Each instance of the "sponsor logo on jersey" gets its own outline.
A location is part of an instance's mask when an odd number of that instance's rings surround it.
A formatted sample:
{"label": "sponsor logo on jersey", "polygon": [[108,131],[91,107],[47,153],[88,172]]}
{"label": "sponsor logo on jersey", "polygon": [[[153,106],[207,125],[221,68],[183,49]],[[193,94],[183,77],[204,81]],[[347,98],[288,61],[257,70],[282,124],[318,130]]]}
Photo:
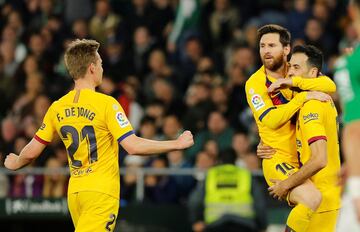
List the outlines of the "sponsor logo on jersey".
{"label": "sponsor logo on jersey", "polygon": [[313,120],[318,120],[319,118],[319,117],[318,113],[312,113],[312,112],[308,114],[304,116],[303,115],[304,124]]}
{"label": "sponsor logo on jersey", "polygon": [[43,122],[39,129],[42,130],[44,130],[46,126],[45,122],[44,124]]}
{"label": "sponsor logo on jersey", "polygon": [[122,128],[126,127],[129,123],[129,122],[125,114],[121,112],[117,112],[116,115],[116,119],[120,126]]}
{"label": "sponsor logo on jersey", "polygon": [[256,94],[252,96],[251,101],[256,111],[257,111],[263,107],[265,106],[265,104],[263,100],[260,95]]}

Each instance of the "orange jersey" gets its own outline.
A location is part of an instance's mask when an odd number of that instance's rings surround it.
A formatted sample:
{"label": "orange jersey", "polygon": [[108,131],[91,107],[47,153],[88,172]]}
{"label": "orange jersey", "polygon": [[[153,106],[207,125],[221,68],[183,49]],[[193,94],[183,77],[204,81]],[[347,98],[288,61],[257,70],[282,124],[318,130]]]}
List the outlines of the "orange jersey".
{"label": "orange jersey", "polygon": [[132,127],[119,103],[114,98],[88,89],[71,91],[60,99],[52,104],[44,117],[43,124],[36,134],[34,138],[45,144],[52,141],[54,133],[57,132],[64,144],[67,150],[70,169],[69,193],[84,191],[93,191],[105,193],[117,198],[119,198],[120,190],[120,183],[118,157],[118,150],[119,142],[128,136],[134,133]]}

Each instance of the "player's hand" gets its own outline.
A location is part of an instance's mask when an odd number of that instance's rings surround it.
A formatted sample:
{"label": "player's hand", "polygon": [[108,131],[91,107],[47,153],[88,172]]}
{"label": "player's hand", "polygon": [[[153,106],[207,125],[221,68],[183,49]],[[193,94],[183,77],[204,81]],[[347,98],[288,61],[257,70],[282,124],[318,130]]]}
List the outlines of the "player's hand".
{"label": "player's hand", "polygon": [[257,153],[258,158],[265,159],[271,159],[276,152],[276,150],[271,147],[264,144],[260,142],[257,147],[257,151],[256,155]]}
{"label": "player's hand", "polygon": [[292,86],[292,79],[290,78],[282,78],[284,79],[279,79],[272,83],[268,88],[268,92],[271,93],[287,87]]}
{"label": "player's hand", "polygon": [[306,100],[308,101],[311,100],[318,100],[323,102],[330,101],[331,101],[331,99],[330,95],[327,94],[322,92],[314,91],[309,91],[307,94]]}
{"label": "player's hand", "polygon": [[9,153],[11,154],[7,155],[5,160],[4,165],[7,169],[13,170],[17,170],[19,168],[16,161],[17,161],[18,157],[19,156],[13,153]]}
{"label": "player's hand", "polygon": [[289,190],[289,189],[284,181],[274,179],[270,179],[270,181],[274,183],[274,185],[268,188],[269,193],[273,198],[277,198],[278,200],[282,200],[286,199],[286,195],[288,194]]}
{"label": "player's hand", "polygon": [[189,147],[193,145],[194,143],[193,136],[191,132],[187,130],[188,131],[184,131],[177,139],[178,145],[178,149],[184,149]]}

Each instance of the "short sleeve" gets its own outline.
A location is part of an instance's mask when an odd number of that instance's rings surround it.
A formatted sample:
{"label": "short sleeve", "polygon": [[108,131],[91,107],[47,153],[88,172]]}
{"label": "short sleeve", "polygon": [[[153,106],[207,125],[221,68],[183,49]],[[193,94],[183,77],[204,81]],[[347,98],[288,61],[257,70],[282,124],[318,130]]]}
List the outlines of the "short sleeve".
{"label": "short sleeve", "polygon": [[314,142],[318,140],[327,140],[326,133],[324,126],[324,109],[323,104],[327,104],[317,101],[313,100],[304,104],[300,111],[299,116],[300,127],[302,131],[304,138],[308,143],[309,145]]}
{"label": "short sleeve", "polygon": [[42,124],[36,133],[34,137],[37,141],[45,145],[46,145],[52,141],[55,131],[55,126],[53,122],[54,117],[53,108],[55,106],[51,105],[45,115]]}
{"label": "short sleeve", "polygon": [[106,124],[110,132],[113,136],[115,138],[120,142],[124,139],[130,135],[135,133],[134,132],[132,126],[119,102],[117,101],[113,98],[109,98],[108,105],[107,103],[106,110]]}

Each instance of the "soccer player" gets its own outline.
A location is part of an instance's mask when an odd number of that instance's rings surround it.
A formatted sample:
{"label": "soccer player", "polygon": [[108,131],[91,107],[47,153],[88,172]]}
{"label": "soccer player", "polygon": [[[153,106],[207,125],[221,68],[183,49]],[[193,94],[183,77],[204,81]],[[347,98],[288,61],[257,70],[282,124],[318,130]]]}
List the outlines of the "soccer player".
{"label": "soccer player", "polygon": [[[346,190],[343,199],[343,208],[341,209],[338,230],[339,232],[352,231],[360,231],[360,158],[359,154],[360,148],[360,112],[359,108],[360,104],[360,49],[359,44],[350,56],[341,58],[337,63],[337,70],[335,74],[335,78],[336,82],[339,87],[339,93],[343,111],[343,119],[344,125],[342,141],[342,145],[345,156],[345,163],[348,175],[348,179],[346,183]],[[358,36],[360,36],[360,0],[351,0],[349,4],[349,15],[357,32]]]}
{"label": "soccer player", "polygon": [[[313,216],[307,231],[328,232],[335,231],[337,217],[340,206],[340,189],[338,177],[340,170],[340,156],[339,151],[338,128],[337,111],[332,101],[324,102],[312,100],[305,103],[298,113],[296,125],[296,140],[298,157],[302,165],[298,171],[294,173],[286,179],[281,181],[274,180],[275,184],[269,188],[270,194],[278,198],[284,198],[291,189],[303,183],[309,178],[320,191],[322,195],[322,200],[320,205],[316,212]],[[321,71],[323,60],[322,52],[312,45],[307,46],[296,46],[293,50],[290,62],[290,67],[288,73],[288,77],[299,76],[311,78],[316,78]],[[287,85],[291,87],[291,79],[286,79]],[[284,86],[286,81],[281,81]]]}
{"label": "soccer player", "polygon": [[[270,179],[278,179],[283,180],[296,171],[299,166],[298,163],[295,140],[295,126],[289,120],[300,108],[305,102],[311,99],[316,99],[324,101],[330,100],[329,96],[323,93],[317,92],[302,92],[293,96],[294,92],[289,89],[274,92],[269,95],[267,87],[274,81],[285,77],[287,73],[287,57],[290,52],[290,33],[283,27],[276,25],[266,25],[258,30],[258,34],[260,49],[260,55],[264,66],[252,75],[246,83],[246,93],[248,103],[251,109],[259,130],[259,134],[263,143],[274,148],[276,151],[272,159],[264,159],[262,163],[264,176],[268,184],[273,185]],[[289,214],[287,222],[287,226],[298,232],[306,231],[313,213],[319,207],[321,200],[321,194],[311,182],[308,180],[302,184],[292,189],[288,195],[288,201],[296,205]],[[292,77],[293,85],[304,90],[317,90],[327,92],[334,92],[336,88],[335,84],[327,77],[323,76],[315,79],[309,79],[298,77]]]}
{"label": "soccer player", "polygon": [[119,207],[120,183],[118,161],[118,149],[119,143],[130,155],[147,155],[163,153],[172,150],[183,149],[193,145],[193,137],[190,131],[186,131],[175,140],[165,141],[156,141],[144,139],[135,135],[132,127],[119,103],[112,97],[95,92],[95,88],[101,84],[103,71],[101,58],[98,53],[99,43],[93,40],[75,40],[68,47],[65,54],[65,64],[75,83],[74,89],[51,105],[44,118],[43,123],[33,138],[22,150],[19,156],[11,153],[6,157],[5,165],[8,169],[16,170],[30,163],[39,156],[48,143],[52,141],[55,132],[60,136],[67,150],[71,176],[69,181],[68,194],[68,206],[76,231],[113,231]]}

